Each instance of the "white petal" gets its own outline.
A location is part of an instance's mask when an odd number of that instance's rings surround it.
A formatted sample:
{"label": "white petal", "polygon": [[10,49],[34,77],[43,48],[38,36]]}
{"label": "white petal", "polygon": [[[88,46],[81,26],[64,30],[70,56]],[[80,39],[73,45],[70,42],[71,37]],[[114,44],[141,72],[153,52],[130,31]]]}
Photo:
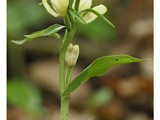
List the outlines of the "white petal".
{"label": "white petal", "polygon": [[47,0],[42,0],[42,2],[44,6],[48,13],[49,13],[55,17],[59,16],[58,15],[49,5],[47,2]]}
{"label": "white petal", "polygon": [[52,5],[56,12],[61,16],[65,16],[67,12],[67,9],[69,4],[69,0],[51,0]]}
{"label": "white petal", "polygon": [[86,9],[89,9],[90,8],[92,4],[92,0],[80,0],[79,9],[78,11],[80,12]]}
{"label": "white petal", "polygon": [[[83,16],[83,20],[84,19],[86,23],[89,23],[93,21],[97,18],[97,15],[93,14],[95,13],[89,12],[87,14]],[[107,12],[107,8],[103,5],[101,4],[99,5],[92,8],[92,9],[96,11],[101,14],[105,14]]]}
{"label": "white petal", "polygon": [[105,14],[107,11],[107,10],[106,6],[105,6],[101,4],[99,5],[92,8],[92,9],[96,11],[101,14]]}

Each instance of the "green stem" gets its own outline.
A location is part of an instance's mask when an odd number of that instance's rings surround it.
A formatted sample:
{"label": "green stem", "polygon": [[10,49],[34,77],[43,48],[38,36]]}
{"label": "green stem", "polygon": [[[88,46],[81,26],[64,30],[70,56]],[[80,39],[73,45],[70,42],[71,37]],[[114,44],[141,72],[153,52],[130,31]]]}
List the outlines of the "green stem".
{"label": "green stem", "polygon": [[59,76],[60,90],[62,96],[63,91],[64,93],[65,87],[65,76],[64,72],[65,60],[65,56],[66,50],[69,44],[69,42],[70,44],[74,36],[76,29],[72,29],[71,31],[70,29],[69,33],[67,29],[64,37],[64,40],[62,42],[60,51],[59,62]]}
{"label": "green stem", "polygon": [[70,95],[68,94],[64,94],[66,95],[62,95],[61,98],[61,120],[68,120],[69,112],[69,103]]}
{"label": "green stem", "polygon": [[63,93],[65,90],[65,69],[64,71],[65,65],[65,55],[67,48],[69,44],[69,42],[70,44],[72,40],[76,31],[76,26],[72,26],[74,27],[70,30],[66,30],[64,38],[61,44],[60,52],[59,61],[59,82],[60,86],[61,100],[61,120],[68,120],[69,106],[69,96],[70,96],[69,94],[65,95]]}

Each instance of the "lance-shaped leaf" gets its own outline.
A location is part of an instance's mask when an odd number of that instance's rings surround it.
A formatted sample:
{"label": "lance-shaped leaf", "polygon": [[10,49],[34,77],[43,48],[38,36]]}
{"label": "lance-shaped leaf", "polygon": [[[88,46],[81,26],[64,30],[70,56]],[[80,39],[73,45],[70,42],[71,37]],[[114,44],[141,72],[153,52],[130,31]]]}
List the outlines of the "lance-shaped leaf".
{"label": "lance-shaped leaf", "polygon": [[52,25],[45,29],[38,31],[31,33],[33,34],[28,35],[24,35],[26,38],[22,40],[18,41],[14,40],[12,40],[13,43],[18,44],[19,44],[19,45],[31,40],[39,37],[48,36],[56,37],[56,38],[60,39],[60,36],[57,32],[64,28],[65,26],[57,24],[53,25]]}
{"label": "lance-shaped leaf", "polygon": [[145,60],[136,58],[126,55],[114,55],[112,56],[106,56],[99,58],[94,61],[85,69],[75,78],[74,79],[69,85],[64,92],[64,94],[67,94],[72,92],[77,88],[83,83],[89,79],[93,77],[100,76],[104,75],[110,67],[114,66],[115,65],[125,64],[129,63],[138,62],[144,61]]}
{"label": "lance-shaped leaf", "polygon": [[92,9],[87,9],[83,11],[82,10],[82,14],[84,12],[91,12],[96,15],[100,18],[102,19],[107,23],[114,28],[115,28],[115,27],[112,22],[111,22],[103,15]]}
{"label": "lance-shaped leaf", "polygon": [[65,26],[57,24],[53,25],[51,25],[51,26],[43,30],[38,31],[36,32],[31,33],[33,34],[28,35],[24,35],[25,37],[30,38],[37,38],[38,37],[51,35],[59,31],[65,27]]}

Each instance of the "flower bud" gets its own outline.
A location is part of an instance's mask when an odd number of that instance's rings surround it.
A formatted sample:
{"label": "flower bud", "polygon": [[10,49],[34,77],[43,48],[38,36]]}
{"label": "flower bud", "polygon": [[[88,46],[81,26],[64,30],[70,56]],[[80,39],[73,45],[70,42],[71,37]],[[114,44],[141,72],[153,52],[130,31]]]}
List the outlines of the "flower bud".
{"label": "flower bud", "polygon": [[73,47],[73,44],[69,44],[69,45],[66,52],[65,57],[65,62],[68,67],[72,67],[75,66],[76,63],[79,55],[79,46],[78,45],[74,45]]}

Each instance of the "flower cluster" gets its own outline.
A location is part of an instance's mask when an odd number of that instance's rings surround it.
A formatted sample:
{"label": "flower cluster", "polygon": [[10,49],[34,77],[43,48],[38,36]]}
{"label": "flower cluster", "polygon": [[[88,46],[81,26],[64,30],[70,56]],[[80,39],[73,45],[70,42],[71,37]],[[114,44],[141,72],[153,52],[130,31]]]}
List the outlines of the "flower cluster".
{"label": "flower cluster", "polygon": [[[82,12],[88,9],[92,9],[99,13],[99,14],[103,14],[102,15],[106,13],[107,12],[107,8],[103,5],[101,4],[94,7],[92,7],[92,0],[80,0],[79,7],[78,6],[78,11],[77,11],[79,14],[83,19],[86,23],[89,23],[93,21],[97,18],[97,14],[96,16],[95,14],[91,12],[84,13]],[[66,16],[67,14],[67,12],[69,4],[69,0],[50,0],[52,6],[52,8],[49,4],[47,0],[42,0],[42,2],[47,11],[48,12],[55,17],[62,16]],[[72,6],[73,10],[75,8],[75,4],[76,0],[74,0]]]}

